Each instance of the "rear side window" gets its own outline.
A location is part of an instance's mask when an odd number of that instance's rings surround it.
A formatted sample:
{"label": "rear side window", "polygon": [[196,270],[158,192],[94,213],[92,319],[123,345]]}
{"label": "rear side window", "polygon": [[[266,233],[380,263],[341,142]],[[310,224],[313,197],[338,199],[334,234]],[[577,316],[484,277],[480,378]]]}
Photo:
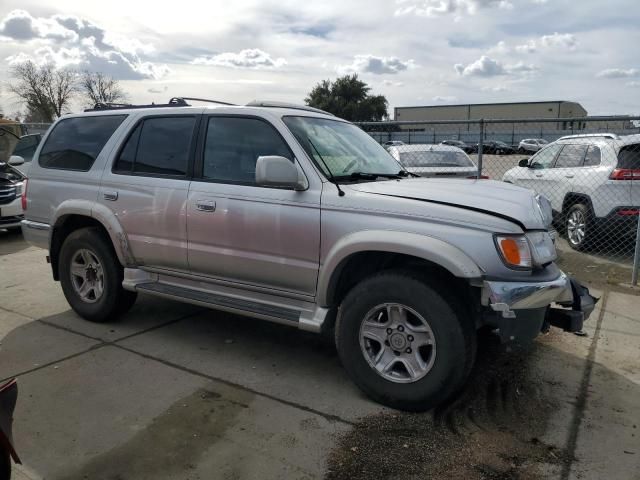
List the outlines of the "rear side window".
{"label": "rear side window", "polygon": [[138,124],[127,140],[117,159],[113,169],[114,173],[129,174],[180,176],[185,176],[187,172],[196,118],[192,116],[178,116],[174,117],[159,117],[149,118]]}
{"label": "rear side window", "polygon": [[84,171],[88,171],[111,136],[127,115],[112,115],[110,116],[93,116],[64,119],[58,123],[48,137],[41,151],[39,158],[39,165],[45,168]]}
{"label": "rear side window", "polygon": [[600,165],[601,161],[601,152],[599,147],[594,146],[590,146],[587,152],[584,162],[584,166],[596,166]]}
{"label": "rear side window", "polygon": [[582,166],[588,146],[586,145],[565,145],[564,147],[556,159],[555,168],[570,168]]}
{"label": "rear side window", "polygon": [[632,145],[628,145],[621,148],[618,155],[618,163],[617,167],[621,169],[640,169],[640,144],[634,144]]}

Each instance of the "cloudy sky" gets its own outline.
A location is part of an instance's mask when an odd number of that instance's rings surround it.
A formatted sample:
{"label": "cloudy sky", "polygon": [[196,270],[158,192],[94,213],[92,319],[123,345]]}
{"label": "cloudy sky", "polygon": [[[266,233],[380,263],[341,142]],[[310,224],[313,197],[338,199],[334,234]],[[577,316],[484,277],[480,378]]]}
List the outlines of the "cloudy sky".
{"label": "cloudy sky", "polygon": [[0,0],[0,107],[8,114],[20,108],[6,90],[10,65],[31,58],[38,62],[54,62],[57,66],[102,71],[120,79],[134,103],[163,102],[173,96],[200,96],[240,103],[261,99],[301,102],[310,89],[320,80],[356,71],[377,93],[385,94],[391,106],[509,101],[571,100],[580,102],[592,114],[640,114],[640,11],[636,0],[324,0],[320,1],[280,0],[188,0],[176,1],[111,0],[104,2],[69,0]]}

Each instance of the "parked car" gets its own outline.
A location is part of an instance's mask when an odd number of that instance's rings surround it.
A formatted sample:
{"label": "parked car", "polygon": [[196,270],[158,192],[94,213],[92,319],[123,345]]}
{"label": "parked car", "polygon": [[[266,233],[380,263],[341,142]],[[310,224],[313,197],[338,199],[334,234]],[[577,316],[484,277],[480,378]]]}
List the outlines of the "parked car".
{"label": "parked car", "polygon": [[529,159],[521,160],[520,165],[506,172],[502,180],[534,190],[549,198],[557,222],[565,228],[569,245],[576,250],[581,250],[595,243],[597,239],[635,237],[640,205],[640,134],[621,137],[614,134],[580,135],[563,137],[545,147]]}
{"label": "parked car", "polygon": [[[517,152],[516,148],[501,141],[485,141],[483,144],[483,153],[486,154],[505,155],[518,153]],[[479,145],[475,146],[478,150]]]}
{"label": "parked car", "polygon": [[389,153],[410,172],[425,177],[451,177],[476,178],[478,173],[478,168],[464,151],[457,147],[441,144],[437,145],[425,144],[414,144],[394,147],[389,148]]}
{"label": "parked car", "polygon": [[34,134],[29,134],[21,136],[10,156],[13,157],[13,162],[10,161],[13,165],[25,175],[28,173],[28,169],[36,150],[42,138],[42,134],[38,133]]}
{"label": "parked car", "polygon": [[519,142],[518,148],[518,153],[536,152],[548,144],[549,142],[543,139],[524,139]]}
{"label": "parked car", "polygon": [[398,146],[404,145],[404,142],[400,141],[386,141],[388,142],[384,142],[383,145],[387,150],[389,147]]}
{"label": "parked car", "polygon": [[477,153],[477,146],[471,145],[459,140],[445,140],[441,142],[441,145],[447,145],[456,147],[462,149],[466,154],[473,153]]}
{"label": "parked car", "polygon": [[25,176],[19,171],[11,165],[7,163],[0,163],[0,229],[20,229],[23,218],[23,213],[21,197]]}
{"label": "parked car", "polygon": [[[26,206],[22,232],[30,243],[47,249],[52,272],[74,312],[92,322],[110,322],[133,306],[138,292],[246,315],[332,336],[343,366],[355,383],[372,399],[395,408],[418,411],[440,405],[464,384],[474,362],[477,328],[497,329],[504,342],[530,342],[547,322],[570,331],[580,330],[595,305],[592,296],[555,266],[556,251],[548,231],[552,218],[548,201],[526,189],[493,181],[415,178],[380,145],[357,126],[316,109],[279,103],[253,102],[246,106],[189,107],[184,99],[173,99],[169,104],[134,108],[104,107],[59,118],[45,136],[31,166],[23,197]],[[550,306],[554,301],[572,308]]]}

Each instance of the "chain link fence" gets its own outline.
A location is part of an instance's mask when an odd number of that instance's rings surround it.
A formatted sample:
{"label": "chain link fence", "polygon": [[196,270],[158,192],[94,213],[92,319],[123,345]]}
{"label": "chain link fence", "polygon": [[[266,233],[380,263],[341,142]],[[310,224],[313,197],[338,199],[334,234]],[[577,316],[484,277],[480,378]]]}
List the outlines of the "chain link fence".
{"label": "chain link fence", "polygon": [[410,171],[422,176],[438,178],[476,178],[502,181],[533,190],[547,198],[552,205],[560,262],[564,269],[588,281],[637,284],[640,253],[638,233],[640,229],[640,117],[586,117],[579,118],[442,121],[365,122],[359,124]]}

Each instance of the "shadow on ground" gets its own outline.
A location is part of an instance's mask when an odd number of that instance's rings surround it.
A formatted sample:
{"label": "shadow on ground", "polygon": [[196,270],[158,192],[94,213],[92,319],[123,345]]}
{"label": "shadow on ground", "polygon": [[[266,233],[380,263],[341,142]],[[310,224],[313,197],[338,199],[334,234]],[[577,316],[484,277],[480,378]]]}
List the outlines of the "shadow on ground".
{"label": "shadow on ground", "polygon": [[29,248],[29,244],[24,241],[21,230],[6,230],[0,229],[0,256],[16,253]]}

